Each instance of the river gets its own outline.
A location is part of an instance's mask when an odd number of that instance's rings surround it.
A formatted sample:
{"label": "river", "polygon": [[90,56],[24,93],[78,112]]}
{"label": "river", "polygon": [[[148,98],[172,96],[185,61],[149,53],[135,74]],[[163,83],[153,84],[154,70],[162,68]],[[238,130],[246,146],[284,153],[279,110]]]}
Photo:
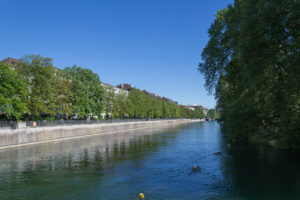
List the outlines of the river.
{"label": "river", "polygon": [[[0,200],[32,199],[55,200],[69,199],[76,200],[136,200],[139,193],[145,193],[145,200],[167,200],[234,199],[238,200],[249,199],[300,199],[300,152],[289,150],[276,150],[266,146],[248,145],[243,144],[238,141],[229,147],[227,145],[226,133],[222,132],[221,126],[216,122],[203,122],[182,125],[174,127],[163,127],[108,134],[58,142],[0,150]],[[215,152],[222,152],[216,156]],[[194,166],[199,168],[193,171]]]}

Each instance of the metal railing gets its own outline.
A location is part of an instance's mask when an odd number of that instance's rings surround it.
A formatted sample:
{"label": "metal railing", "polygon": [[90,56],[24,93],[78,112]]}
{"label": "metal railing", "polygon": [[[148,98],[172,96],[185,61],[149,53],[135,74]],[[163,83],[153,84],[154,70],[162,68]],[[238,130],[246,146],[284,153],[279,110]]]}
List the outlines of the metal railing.
{"label": "metal railing", "polygon": [[44,120],[40,120],[42,121],[28,121],[26,122],[26,126],[34,127],[45,126],[51,126],[68,125],[75,125],[92,124],[101,124],[114,123],[123,122],[127,122],[132,121],[130,122],[139,121],[144,121],[142,120],[48,120],[50,121]]}
{"label": "metal railing", "polygon": [[17,129],[18,127],[18,122],[14,121],[0,121],[0,128],[6,128]]}
{"label": "metal railing", "polygon": [[[64,119],[58,120],[49,120],[31,121],[27,121],[25,122],[27,127],[36,127],[55,126],[59,126],[74,125],[93,124],[102,124],[117,123],[132,122],[151,121],[173,120],[183,120],[178,118],[172,119],[173,118],[169,118],[167,119],[124,119],[104,120],[62,120]],[[9,128],[14,129],[18,128],[18,122],[14,121],[0,121],[0,128]]]}

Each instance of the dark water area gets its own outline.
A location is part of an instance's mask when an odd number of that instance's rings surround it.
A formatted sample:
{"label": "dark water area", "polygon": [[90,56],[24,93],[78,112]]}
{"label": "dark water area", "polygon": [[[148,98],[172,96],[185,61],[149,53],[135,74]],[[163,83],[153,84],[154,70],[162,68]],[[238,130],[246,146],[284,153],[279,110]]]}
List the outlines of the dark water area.
{"label": "dark water area", "polygon": [[[226,134],[222,132],[220,125],[216,122],[202,122],[171,127],[164,127],[138,130],[112,134],[107,134],[73,140],[24,147],[20,148],[0,150],[0,199],[31,199],[60,200],[64,199],[85,200],[129,200],[137,199],[138,193],[143,192],[147,200],[172,200],[183,199],[192,200],[207,199],[211,200],[224,199],[300,199],[300,151],[276,150],[265,146],[247,145],[237,142],[227,146]],[[197,170],[193,170],[193,166],[198,166]],[[219,155],[214,154],[221,151]]]}

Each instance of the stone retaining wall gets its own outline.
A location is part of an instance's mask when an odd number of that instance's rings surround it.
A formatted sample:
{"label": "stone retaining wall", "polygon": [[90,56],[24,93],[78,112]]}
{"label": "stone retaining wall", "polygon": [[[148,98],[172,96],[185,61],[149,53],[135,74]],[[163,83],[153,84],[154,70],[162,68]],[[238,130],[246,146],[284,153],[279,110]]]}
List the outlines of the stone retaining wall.
{"label": "stone retaining wall", "polygon": [[198,122],[201,120],[181,119],[179,120],[171,120],[153,121],[131,122],[118,123],[106,124],[96,124],[74,125],[70,125],[50,127],[24,127],[13,130],[8,128],[0,129],[0,148],[14,147],[17,146],[33,144],[62,140],[83,137],[99,134],[117,132],[151,127],[160,126],[177,125],[175,124]]}

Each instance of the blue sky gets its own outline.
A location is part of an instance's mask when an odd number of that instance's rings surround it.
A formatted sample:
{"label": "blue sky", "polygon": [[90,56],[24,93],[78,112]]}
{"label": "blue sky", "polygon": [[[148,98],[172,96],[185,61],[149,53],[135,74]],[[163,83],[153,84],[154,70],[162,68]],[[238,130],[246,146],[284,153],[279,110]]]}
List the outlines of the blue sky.
{"label": "blue sky", "polygon": [[0,0],[0,41],[1,45],[0,52],[0,60],[9,57],[19,58],[27,54],[39,54],[45,57],[51,57],[55,66],[61,68],[75,64],[90,69],[99,74],[100,78],[103,82],[115,85],[121,83],[130,83],[137,87],[172,99],[182,104],[199,104],[212,109],[215,105],[214,96],[208,96],[203,86],[204,82],[203,77],[197,70],[198,64],[201,60],[200,55],[208,40],[207,30],[214,19],[215,12],[234,2],[231,0],[100,0],[96,1],[86,0],[79,1],[73,0],[18,0]]}

